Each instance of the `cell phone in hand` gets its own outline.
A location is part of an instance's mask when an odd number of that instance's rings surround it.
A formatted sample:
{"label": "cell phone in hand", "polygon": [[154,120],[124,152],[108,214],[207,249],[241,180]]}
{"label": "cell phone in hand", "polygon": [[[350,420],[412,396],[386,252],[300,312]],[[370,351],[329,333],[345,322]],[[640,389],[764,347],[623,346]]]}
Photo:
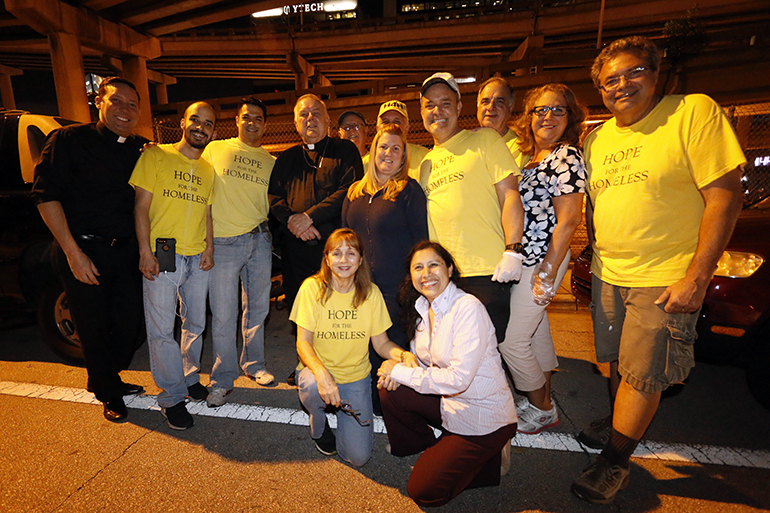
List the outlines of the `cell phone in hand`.
{"label": "cell phone in hand", "polygon": [[176,238],[156,238],[156,250],[155,254],[159,264],[159,272],[176,272],[175,259],[175,254]]}

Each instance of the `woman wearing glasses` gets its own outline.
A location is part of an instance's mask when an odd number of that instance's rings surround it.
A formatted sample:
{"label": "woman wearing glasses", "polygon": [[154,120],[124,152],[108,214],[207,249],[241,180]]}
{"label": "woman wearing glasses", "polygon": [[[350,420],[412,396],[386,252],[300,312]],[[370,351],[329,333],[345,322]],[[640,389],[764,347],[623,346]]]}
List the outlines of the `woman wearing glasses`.
{"label": "woman wearing glasses", "polygon": [[[311,437],[320,453],[331,456],[338,453],[341,458],[355,466],[362,466],[370,458],[373,441],[370,365],[368,351],[370,338],[374,347],[383,358],[392,358],[411,366],[417,366],[414,356],[390,341],[385,332],[391,323],[380,291],[370,280],[369,269],[360,239],[352,230],[343,228],[332,233],[326,242],[320,271],[303,282],[289,318],[297,324],[297,350],[300,361],[297,378],[300,400],[310,416]],[[337,437],[331,430],[324,411],[328,405],[336,407]]]}
{"label": "woman wearing glasses", "polygon": [[526,395],[526,399],[517,404],[518,432],[528,434],[535,434],[559,424],[558,412],[551,400],[551,373],[558,365],[545,308],[555,295],[568,268],[570,257],[570,241],[582,218],[582,206],[586,183],[586,169],[578,144],[586,111],[569,88],[561,84],[548,84],[529,91],[525,99],[525,108],[514,124],[520,156],[514,152],[523,174],[519,187],[525,213],[523,244],[523,272],[520,282],[512,287],[510,317],[504,341],[499,345],[499,349],[512,375],[515,387]]}
{"label": "woman wearing glasses", "polygon": [[[381,403],[392,454],[399,457],[424,452],[414,465],[407,487],[408,494],[419,506],[442,506],[467,488],[499,485],[502,469],[501,454],[504,448],[510,449],[510,440],[516,432],[516,418],[513,398],[505,379],[493,324],[483,304],[475,297],[458,288],[459,271],[452,257],[444,247],[435,242],[423,241],[413,248],[408,258],[408,274],[400,291],[412,351],[420,366],[411,368],[393,359],[385,361],[378,371]],[[441,436],[437,439],[432,428],[441,429]]]}
{"label": "woman wearing glasses", "polygon": [[[408,351],[409,341],[404,333],[401,310],[397,300],[398,289],[405,276],[404,261],[411,248],[418,242],[428,239],[426,198],[419,184],[408,176],[409,161],[405,134],[397,124],[383,125],[373,139],[370,152],[371,156],[363,179],[352,184],[343,203],[342,212],[342,226],[352,228],[365,243],[366,256],[371,268],[372,279],[381,290],[393,325],[387,332],[390,340]],[[383,361],[370,347],[370,359],[373,370],[372,378],[376,381],[376,370]],[[374,412],[380,415],[379,400],[375,381],[373,389]]]}

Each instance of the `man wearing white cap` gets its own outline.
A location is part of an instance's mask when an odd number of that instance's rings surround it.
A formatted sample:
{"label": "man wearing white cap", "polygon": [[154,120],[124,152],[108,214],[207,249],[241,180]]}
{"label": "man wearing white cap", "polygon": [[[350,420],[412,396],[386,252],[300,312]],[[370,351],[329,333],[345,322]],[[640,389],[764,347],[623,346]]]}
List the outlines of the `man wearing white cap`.
{"label": "man wearing white cap", "polygon": [[483,302],[495,326],[498,342],[503,340],[508,320],[510,287],[508,282],[520,280],[522,268],[522,238],[524,214],[518,187],[521,171],[504,142],[494,130],[481,129],[474,132],[461,129],[458,120],[462,107],[459,88],[453,76],[448,73],[436,73],[424,81],[421,90],[421,114],[425,128],[433,137],[435,146],[422,160],[419,181],[427,197],[429,234],[431,239],[440,243],[448,249],[455,259],[464,278],[463,288]]}
{"label": "man wearing white cap", "polygon": [[[379,131],[382,127],[391,124],[397,124],[406,137],[408,135],[409,125],[409,118],[406,104],[398,100],[392,100],[382,104],[379,111],[377,122],[377,130]],[[428,149],[422,146],[410,143],[407,143],[407,150],[409,157],[409,168],[408,173],[410,177],[419,181],[419,173],[421,161],[428,152]],[[364,170],[367,169],[369,158],[368,153],[363,159]]]}

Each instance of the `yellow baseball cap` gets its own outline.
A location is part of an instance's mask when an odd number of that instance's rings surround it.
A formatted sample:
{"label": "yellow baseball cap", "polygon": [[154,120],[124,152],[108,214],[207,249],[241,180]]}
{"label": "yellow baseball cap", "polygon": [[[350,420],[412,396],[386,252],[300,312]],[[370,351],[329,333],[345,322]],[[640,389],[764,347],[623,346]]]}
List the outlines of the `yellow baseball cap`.
{"label": "yellow baseball cap", "polygon": [[382,104],[379,110],[378,118],[382,116],[385,113],[392,110],[396,111],[402,115],[405,119],[409,120],[406,104],[400,101],[396,100],[392,100]]}

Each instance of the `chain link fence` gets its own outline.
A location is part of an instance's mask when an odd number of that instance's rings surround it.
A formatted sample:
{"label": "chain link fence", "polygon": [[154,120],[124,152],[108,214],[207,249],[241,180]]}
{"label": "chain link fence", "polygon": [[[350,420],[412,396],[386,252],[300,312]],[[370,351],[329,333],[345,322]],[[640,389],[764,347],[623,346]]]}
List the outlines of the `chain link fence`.
{"label": "chain link fence", "polygon": [[[727,104],[722,106],[737,134],[748,161],[743,173],[744,205],[750,205],[770,195],[770,103],[753,103],[749,104]],[[301,142],[292,121],[288,120],[269,119],[263,141],[263,147],[276,156],[288,148]],[[163,143],[171,143],[179,140],[182,134],[178,122],[164,121],[154,123],[156,141]],[[423,126],[421,119],[411,119],[409,125],[409,138],[410,142],[428,147],[432,147],[433,139]],[[572,258],[576,257],[589,242],[584,221],[576,231],[571,243]],[[234,118],[218,119],[216,128],[219,139],[224,139],[238,136]],[[608,110],[600,109],[592,109],[589,114],[589,119],[594,122],[591,126],[596,127],[600,121],[609,118]],[[471,129],[478,126],[475,116],[460,116],[459,123],[462,128]],[[375,132],[375,127],[370,123],[366,128],[369,143]],[[333,125],[331,131],[336,136],[338,127]]]}

